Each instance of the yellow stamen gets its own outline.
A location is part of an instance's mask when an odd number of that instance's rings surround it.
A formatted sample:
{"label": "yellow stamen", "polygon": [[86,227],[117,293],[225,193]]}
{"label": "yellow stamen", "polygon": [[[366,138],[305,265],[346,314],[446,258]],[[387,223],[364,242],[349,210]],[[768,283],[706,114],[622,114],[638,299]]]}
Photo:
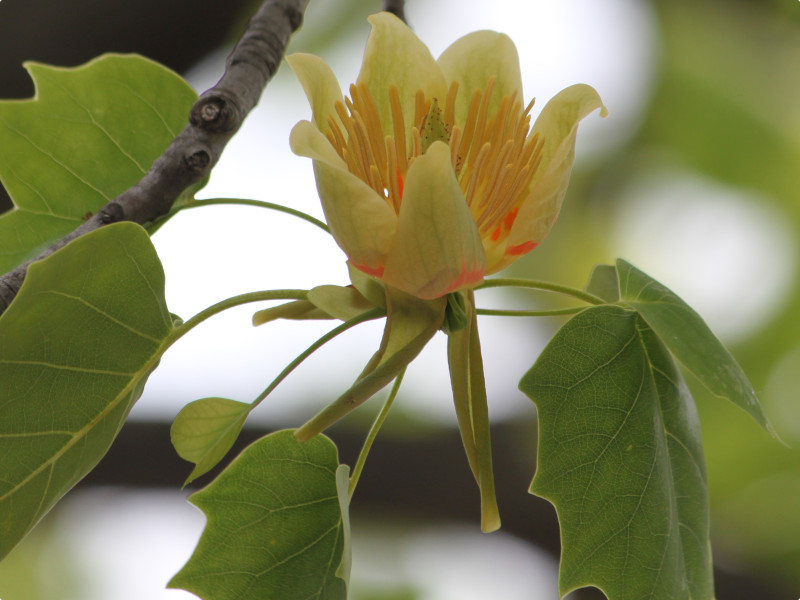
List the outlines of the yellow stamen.
{"label": "yellow stamen", "polygon": [[[438,139],[449,144],[451,163],[465,198],[485,243],[502,243],[508,236],[520,207],[536,176],[542,159],[543,140],[537,135],[529,135],[533,101],[523,108],[516,92],[502,98],[493,113],[489,113],[495,81],[492,77],[483,88],[472,92],[464,123],[456,124],[455,106],[459,91],[458,82],[451,83],[445,100],[443,113],[435,113],[444,125]],[[423,135],[435,98],[426,98],[422,91],[415,92],[413,121],[403,115],[400,94],[395,86],[389,86],[388,93],[392,135],[383,135],[378,108],[365,84],[350,86],[350,97],[334,105],[337,118],[329,116],[327,138],[349,169],[377,192],[396,212],[400,210],[405,176],[414,160],[423,153]]]}
{"label": "yellow stamen", "polygon": [[[406,145],[406,139],[404,121],[398,92],[396,86],[389,86],[389,93],[395,143],[395,153],[397,160],[397,166],[400,170],[401,174],[404,176],[407,170]],[[390,173],[390,177],[394,174]]]}
{"label": "yellow stamen", "polygon": [[458,81],[453,81],[448,91],[445,105],[444,120],[447,130],[452,132],[455,121],[455,104],[458,88]]}

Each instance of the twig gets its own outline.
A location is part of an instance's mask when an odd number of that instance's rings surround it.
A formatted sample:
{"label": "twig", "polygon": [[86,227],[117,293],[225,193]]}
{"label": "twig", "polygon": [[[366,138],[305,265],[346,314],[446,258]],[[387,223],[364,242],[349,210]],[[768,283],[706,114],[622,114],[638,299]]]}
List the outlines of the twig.
{"label": "twig", "polygon": [[404,10],[404,0],[384,0],[383,5],[383,9],[384,11],[392,13],[399,18],[404,21],[406,21]]}
{"label": "twig", "polygon": [[18,292],[31,263],[49,256],[77,237],[111,223],[129,220],[144,225],[169,212],[175,200],[184,189],[204,178],[217,162],[225,146],[240,127],[244,119],[257,103],[264,88],[277,70],[291,35],[300,25],[308,0],[266,0],[250,21],[243,35],[227,58],[224,74],[216,85],[201,95],[192,108],[187,125],[138,183],[108,203],[82,225],[31,260],[0,277],[0,315],[4,312]]}

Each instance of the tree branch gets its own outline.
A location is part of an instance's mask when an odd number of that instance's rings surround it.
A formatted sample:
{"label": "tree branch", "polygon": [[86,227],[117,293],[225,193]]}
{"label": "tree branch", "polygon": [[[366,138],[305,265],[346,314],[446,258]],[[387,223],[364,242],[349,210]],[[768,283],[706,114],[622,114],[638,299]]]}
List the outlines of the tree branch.
{"label": "tree branch", "polygon": [[257,103],[265,86],[277,70],[291,35],[300,25],[308,0],[266,0],[250,21],[243,35],[227,58],[224,74],[216,85],[202,94],[192,108],[187,125],[138,183],[108,203],[87,221],[33,259],[0,277],[0,315],[8,307],[20,289],[30,264],[49,256],[77,237],[111,223],[122,221],[132,221],[143,225],[167,214],[181,191],[205,178],[217,162],[224,148]]}
{"label": "tree branch", "polygon": [[389,12],[393,14],[402,20],[406,21],[404,10],[404,0],[384,0],[383,5],[383,11]]}

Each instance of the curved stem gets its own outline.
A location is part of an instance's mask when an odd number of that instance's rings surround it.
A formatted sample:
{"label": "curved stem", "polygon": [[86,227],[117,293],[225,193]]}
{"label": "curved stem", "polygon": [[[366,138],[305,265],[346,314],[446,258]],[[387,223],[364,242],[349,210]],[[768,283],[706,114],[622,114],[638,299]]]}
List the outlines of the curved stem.
{"label": "curved stem", "polygon": [[486,316],[532,317],[536,317],[555,316],[576,314],[584,310],[584,307],[571,307],[569,308],[542,310],[516,310],[494,309],[476,309],[476,314]]}
{"label": "curved stem", "polygon": [[387,399],[372,425],[354,466],[349,485],[349,498],[352,500],[353,495],[368,455],[370,450],[379,431],[385,421],[389,411],[397,395],[407,367],[403,367],[399,372]]}
{"label": "curved stem", "polygon": [[347,330],[363,322],[384,316],[385,312],[379,308],[375,308],[353,318],[341,324],[322,336],[312,344],[287,365],[281,372],[257,398],[253,401],[251,410],[263,401],[290,373],[315,351],[332,339]]}
{"label": "curved stem", "polygon": [[302,219],[318,227],[327,233],[330,233],[328,226],[323,222],[308,214],[298,210],[282,205],[270,202],[252,199],[228,198],[215,198],[213,199],[196,200],[182,207],[182,209],[186,209],[212,205],[236,205],[253,206],[285,213]]}
{"label": "curved stem", "polygon": [[194,328],[211,317],[228,309],[250,303],[269,300],[296,300],[305,299],[308,291],[296,289],[286,289],[284,290],[271,290],[248,293],[232,297],[217,303],[203,310],[182,324],[174,328],[167,337],[165,341],[165,349],[170,346]]}
{"label": "curved stem", "polygon": [[533,289],[558,293],[572,297],[594,305],[606,304],[606,301],[599,297],[584,291],[571,287],[544,281],[512,278],[499,278],[486,280],[482,285],[475,288],[476,290],[485,289],[496,287],[517,287]]}

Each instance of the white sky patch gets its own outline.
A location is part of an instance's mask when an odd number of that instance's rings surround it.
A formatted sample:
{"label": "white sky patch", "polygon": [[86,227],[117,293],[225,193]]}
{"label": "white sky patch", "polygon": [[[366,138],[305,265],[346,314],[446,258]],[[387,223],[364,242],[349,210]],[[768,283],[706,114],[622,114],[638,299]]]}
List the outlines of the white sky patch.
{"label": "white sky patch", "polygon": [[715,333],[726,341],[742,338],[761,327],[784,300],[794,281],[797,267],[797,246],[794,232],[768,199],[757,194],[726,186],[689,172],[670,170],[642,176],[623,190],[619,213],[613,218],[615,254],[627,259],[678,294],[703,317]]}

